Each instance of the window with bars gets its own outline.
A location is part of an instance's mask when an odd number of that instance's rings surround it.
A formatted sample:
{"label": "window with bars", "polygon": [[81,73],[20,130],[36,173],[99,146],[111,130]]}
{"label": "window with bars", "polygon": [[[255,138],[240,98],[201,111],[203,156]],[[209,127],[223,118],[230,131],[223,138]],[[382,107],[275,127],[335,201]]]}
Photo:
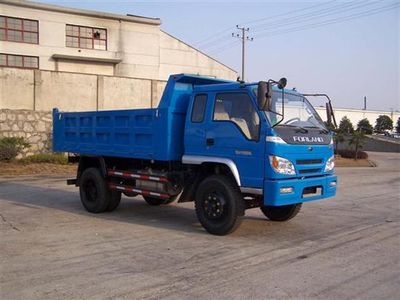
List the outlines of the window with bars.
{"label": "window with bars", "polygon": [[0,66],[13,67],[27,68],[38,69],[39,67],[39,58],[34,56],[29,56],[19,55],[0,53]]}
{"label": "window with bars", "polygon": [[34,44],[38,44],[38,38],[39,34],[38,29],[38,21],[26,19],[3,16],[0,15],[0,40],[7,41],[29,43]]}
{"label": "window with bars", "polygon": [[107,50],[107,30],[105,29],[89,27],[73,25],[66,25],[66,46],[68,47],[81,48],[103,50]]}

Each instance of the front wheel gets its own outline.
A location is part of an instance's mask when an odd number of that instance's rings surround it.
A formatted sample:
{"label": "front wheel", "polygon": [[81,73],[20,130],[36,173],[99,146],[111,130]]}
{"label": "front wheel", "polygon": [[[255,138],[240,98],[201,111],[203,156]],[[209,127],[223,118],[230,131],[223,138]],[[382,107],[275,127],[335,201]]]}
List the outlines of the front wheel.
{"label": "front wheel", "polygon": [[264,206],[260,207],[261,210],[266,217],[272,221],[279,221],[281,222],[289,220],[295,217],[299,212],[301,208],[302,204],[302,203],[298,204],[289,205],[281,206]]}
{"label": "front wheel", "polygon": [[213,175],[206,178],[202,181],[197,189],[195,197],[195,208],[197,217],[201,224],[209,233],[217,235],[225,235],[235,230],[240,225],[242,217],[244,214],[244,202],[241,194],[238,188],[228,177],[220,175]]}

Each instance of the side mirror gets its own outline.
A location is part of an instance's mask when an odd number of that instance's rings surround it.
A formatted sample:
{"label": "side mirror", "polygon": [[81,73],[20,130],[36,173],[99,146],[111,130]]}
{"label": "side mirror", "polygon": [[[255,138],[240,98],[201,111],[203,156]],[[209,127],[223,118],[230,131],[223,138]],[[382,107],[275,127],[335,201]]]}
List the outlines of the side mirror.
{"label": "side mirror", "polygon": [[260,110],[269,110],[271,109],[272,97],[272,92],[273,94],[272,87],[272,83],[263,81],[260,81],[258,85],[257,98],[257,103]]}
{"label": "side mirror", "polygon": [[265,110],[267,103],[267,98],[268,86],[267,82],[263,81],[261,81],[258,83],[257,96],[257,100],[258,108],[261,110]]}
{"label": "side mirror", "polygon": [[332,124],[332,114],[331,107],[327,102],[326,105],[326,110],[327,120],[328,126],[331,126]]}
{"label": "side mirror", "polygon": [[287,79],[283,77],[284,78],[281,78],[278,82],[278,88],[280,89],[284,89],[286,87],[287,83]]}

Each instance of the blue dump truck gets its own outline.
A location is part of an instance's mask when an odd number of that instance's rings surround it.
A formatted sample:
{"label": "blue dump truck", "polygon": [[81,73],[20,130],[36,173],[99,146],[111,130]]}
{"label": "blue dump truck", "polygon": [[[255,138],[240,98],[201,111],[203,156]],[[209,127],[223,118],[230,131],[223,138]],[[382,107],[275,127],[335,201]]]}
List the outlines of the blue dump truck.
{"label": "blue dump truck", "polygon": [[[53,151],[73,153],[79,164],[76,178],[68,180],[68,184],[79,186],[81,202],[88,212],[97,213],[113,211],[118,207],[122,194],[132,198],[140,194],[149,205],[165,205],[174,201],[183,202],[194,201],[196,214],[202,226],[211,234],[224,235],[233,231],[240,223],[246,209],[259,207],[264,215],[272,221],[286,221],[297,215],[303,203],[335,196],[337,179],[334,173],[334,161],[332,135],[305,96],[297,91],[285,89],[286,79],[247,83],[240,81],[230,81],[194,75],[179,74],[170,76],[158,108],[84,112],[67,112],[53,111]],[[333,112],[329,101],[327,108],[328,122],[332,120]]]}

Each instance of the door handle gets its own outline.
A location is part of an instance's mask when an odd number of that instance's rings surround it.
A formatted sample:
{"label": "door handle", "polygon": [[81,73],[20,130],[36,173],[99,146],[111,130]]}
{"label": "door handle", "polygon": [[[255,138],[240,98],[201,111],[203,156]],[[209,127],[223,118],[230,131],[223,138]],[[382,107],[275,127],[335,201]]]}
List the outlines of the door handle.
{"label": "door handle", "polygon": [[214,145],[214,139],[212,138],[207,138],[206,140],[206,144],[209,146]]}

